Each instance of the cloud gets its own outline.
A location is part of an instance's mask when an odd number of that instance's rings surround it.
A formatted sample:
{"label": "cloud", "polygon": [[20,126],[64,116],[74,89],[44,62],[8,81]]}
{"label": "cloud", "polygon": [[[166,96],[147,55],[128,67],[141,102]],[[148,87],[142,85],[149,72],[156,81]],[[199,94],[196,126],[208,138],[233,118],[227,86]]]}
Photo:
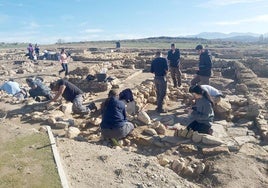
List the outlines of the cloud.
{"label": "cloud", "polygon": [[267,0],[210,0],[206,2],[199,5],[199,6],[204,7],[212,7],[227,6],[237,4],[248,4],[252,3],[263,2]]}
{"label": "cloud", "polygon": [[236,20],[228,21],[224,21],[216,22],[213,24],[223,26],[234,25],[238,25],[248,23],[268,23],[268,14],[263,14],[265,15],[260,15],[255,17],[244,19]]}

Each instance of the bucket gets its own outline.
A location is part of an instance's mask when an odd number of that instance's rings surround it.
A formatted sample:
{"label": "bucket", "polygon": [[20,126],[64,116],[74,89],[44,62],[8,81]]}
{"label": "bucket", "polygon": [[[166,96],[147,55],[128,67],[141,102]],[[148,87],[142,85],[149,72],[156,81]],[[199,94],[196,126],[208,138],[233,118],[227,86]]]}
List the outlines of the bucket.
{"label": "bucket", "polygon": [[98,82],[101,82],[105,81],[106,77],[107,79],[107,74],[105,73],[100,73],[96,74],[96,77]]}

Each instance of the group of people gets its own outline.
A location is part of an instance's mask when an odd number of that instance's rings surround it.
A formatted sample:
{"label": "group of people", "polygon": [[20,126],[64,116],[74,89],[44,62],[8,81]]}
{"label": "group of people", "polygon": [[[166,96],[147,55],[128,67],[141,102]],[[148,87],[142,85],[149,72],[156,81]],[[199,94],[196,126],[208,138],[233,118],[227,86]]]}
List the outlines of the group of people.
{"label": "group of people", "polygon": [[[189,92],[193,94],[194,99],[194,103],[189,111],[191,123],[187,126],[187,130],[197,131],[201,133],[212,134],[211,123],[213,121],[214,115],[213,106],[216,99],[224,96],[220,91],[213,87],[209,85],[209,81],[212,74],[212,57],[209,51],[202,46],[204,45],[197,45],[195,49],[199,55],[199,59],[198,70],[195,75],[191,82]],[[152,61],[151,66],[151,72],[155,74],[154,80],[156,92],[157,100],[157,106],[156,111],[160,113],[165,113],[166,111],[163,107],[163,101],[166,95],[167,85],[167,79],[166,77],[169,70],[170,72],[173,83],[174,88],[180,87],[182,82],[181,78],[180,61],[180,50],[175,48],[175,44],[171,44],[171,48],[168,52],[167,58],[163,58],[160,51],[156,52],[156,58]],[[214,101],[212,98],[213,95]]]}
{"label": "group of people", "polygon": [[27,48],[28,53],[25,55],[29,56],[29,59],[34,60],[38,60],[40,51],[40,46],[39,48],[38,44],[34,44],[36,45],[34,46],[30,43]]}
{"label": "group of people", "polygon": [[[209,85],[209,80],[212,74],[212,61],[210,52],[201,45],[197,45],[195,49],[196,49],[199,55],[199,69],[191,82],[189,92],[193,94],[194,102],[190,110],[190,116],[189,118],[191,123],[186,128],[187,131],[198,131],[199,133],[212,134],[211,123],[213,121],[214,115],[213,106],[215,101],[220,97],[224,97],[224,95],[217,89]],[[151,64],[151,72],[155,74],[154,78],[157,100],[157,106],[156,111],[160,113],[165,113],[166,111],[163,107],[163,101],[165,97],[167,89],[167,80],[166,76],[169,70],[170,71],[174,89],[180,87],[182,83],[180,65],[180,53],[179,49],[176,49],[175,44],[171,44],[171,48],[168,52],[167,58],[163,58],[160,51],[156,52],[156,57]],[[118,95],[115,90],[111,90],[108,95],[108,97],[102,106],[102,118],[101,127],[102,135],[106,138],[116,138],[118,139],[123,138],[130,134],[134,128],[133,124],[127,121],[126,114],[125,104],[118,99]]]}
{"label": "group of people", "polygon": [[[199,55],[199,69],[191,82],[191,86],[189,92],[193,94],[194,99],[194,103],[191,108],[190,115],[191,123],[187,126],[187,130],[197,131],[201,133],[212,134],[211,123],[214,117],[213,107],[215,98],[224,96],[221,92],[209,85],[209,80],[212,73],[212,62],[210,52],[201,45],[197,45],[195,49],[196,49]],[[29,95],[39,101],[41,101],[39,97],[44,97],[48,102],[48,104],[55,102],[62,96],[65,100],[73,103],[72,109],[74,114],[87,114],[98,109],[93,101],[87,106],[83,105],[83,91],[70,82],[64,79],[60,79],[50,84],[50,87],[47,87],[40,78],[27,78],[26,81],[30,88]],[[174,88],[179,88],[182,83],[180,65],[180,50],[175,47],[175,44],[171,44],[171,48],[168,52],[167,58],[162,57],[161,51],[156,52],[156,57],[151,64],[151,72],[154,73],[154,80],[157,98],[157,112],[164,113],[167,111],[163,108],[163,101],[166,95],[167,87],[167,76],[169,70],[170,72]],[[133,124],[127,121],[126,106],[124,102],[119,99],[119,93],[115,90],[109,90],[108,97],[101,106],[102,120],[100,125],[102,134],[104,138],[115,138],[120,139],[126,137],[134,128]],[[68,55],[63,48],[61,51],[59,60],[62,66],[62,70],[59,71],[59,74],[63,72],[68,76]],[[19,88],[18,84],[12,83],[14,89],[6,91],[15,95],[19,93],[27,93],[26,91]],[[10,84],[11,81],[4,84],[0,89],[5,90],[5,84]],[[213,95],[214,101],[212,98]]]}
{"label": "group of people", "polygon": [[19,84],[13,80],[10,80],[4,83],[0,88],[2,90],[20,99],[25,99],[23,98],[31,97],[35,99],[37,102],[46,101],[48,105],[56,101],[62,96],[65,100],[73,103],[72,110],[74,114],[79,114],[84,115],[88,114],[92,111],[97,110],[97,108],[94,102],[91,103],[87,106],[83,105],[83,92],[76,86],[67,80],[61,79],[51,83],[49,88],[43,81],[41,77],[30,77],[25,80],[27,84],[30,88],[28,92],[25,88],[21,88]]}

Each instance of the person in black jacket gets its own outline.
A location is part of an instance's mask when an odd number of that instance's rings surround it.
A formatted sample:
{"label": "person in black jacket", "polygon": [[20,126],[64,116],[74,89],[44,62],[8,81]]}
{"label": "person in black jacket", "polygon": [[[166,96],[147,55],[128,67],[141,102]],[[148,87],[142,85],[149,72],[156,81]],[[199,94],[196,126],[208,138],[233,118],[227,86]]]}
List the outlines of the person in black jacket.
{"label": "person in black jacket", "polygon": [[181,85],[181,78],[180,61],[180,50],[178,49],[176,49],[175,44],[171,44],[171,50],[168,51],[168,55],[167,58],[169,61],[169,67],[170,71],[174,86],[174,88],[182,86]]}
{"label": "person in black jacket", "polygon": [[168,68],[167,61],[165,58],[161,57],[161,52],[159,51],[157,52],[156,53],[156,58],[152,61],[151,66],[151,73],[153,73],[155,74],[154,81],[156,90],[157,102],[157,106],[156,111],[159,113],[166,113],[166,110],[163,109],[163,102],[166,95],[167,87],[167,82],[166,75],[168,71]]}
{"label": "person in black jacket", "polygon": [[199,69],[196,74],[194,78],[192,79],[191,84],[192,85],[197,85],[195,84],[204,85],[209,85],[209,80],[212,74],[212,57],[209,51],[205,49],[204,48],[202,45],[197,45],[195,49],[198,51],[199,57]]}

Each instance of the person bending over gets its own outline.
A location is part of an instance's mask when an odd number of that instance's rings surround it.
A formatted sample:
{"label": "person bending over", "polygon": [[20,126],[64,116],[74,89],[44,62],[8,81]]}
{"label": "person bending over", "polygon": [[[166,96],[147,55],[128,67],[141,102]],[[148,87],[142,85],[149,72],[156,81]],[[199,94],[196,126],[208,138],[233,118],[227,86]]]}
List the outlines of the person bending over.
{"label": "person bending over", "polygon": [[50,84],[50,87],[52,91],[56,91],[57,92],[55,96],[50,102],[56,102],[61,96],[67,101],[69,101],[73,103],[72,108],[73,113],[75,114],[79,114],[84,115],[88,114],[92,111],[95,110],[96,112],[97,108],[94,102],[90,103],[88,106],[84,106],[83,103],[83,95],[82,97],[83,91],[81,90],[76,86],[70,82],[66,80],[62,79],[59,80]]}
{"label": "person bending over", "polygon": [[190,88],[189,92],[192,93],[195,99],[195,103],[192,107],[192,110],[190,116],[191,123],[187,126],[188,132],[190,129],[194,131],[198,131],[199,133],[212,134],[211,123],[213,121],[214,115],[213,106],[213,102],[209,94],[198,85],[194,86],[195,87]]}

